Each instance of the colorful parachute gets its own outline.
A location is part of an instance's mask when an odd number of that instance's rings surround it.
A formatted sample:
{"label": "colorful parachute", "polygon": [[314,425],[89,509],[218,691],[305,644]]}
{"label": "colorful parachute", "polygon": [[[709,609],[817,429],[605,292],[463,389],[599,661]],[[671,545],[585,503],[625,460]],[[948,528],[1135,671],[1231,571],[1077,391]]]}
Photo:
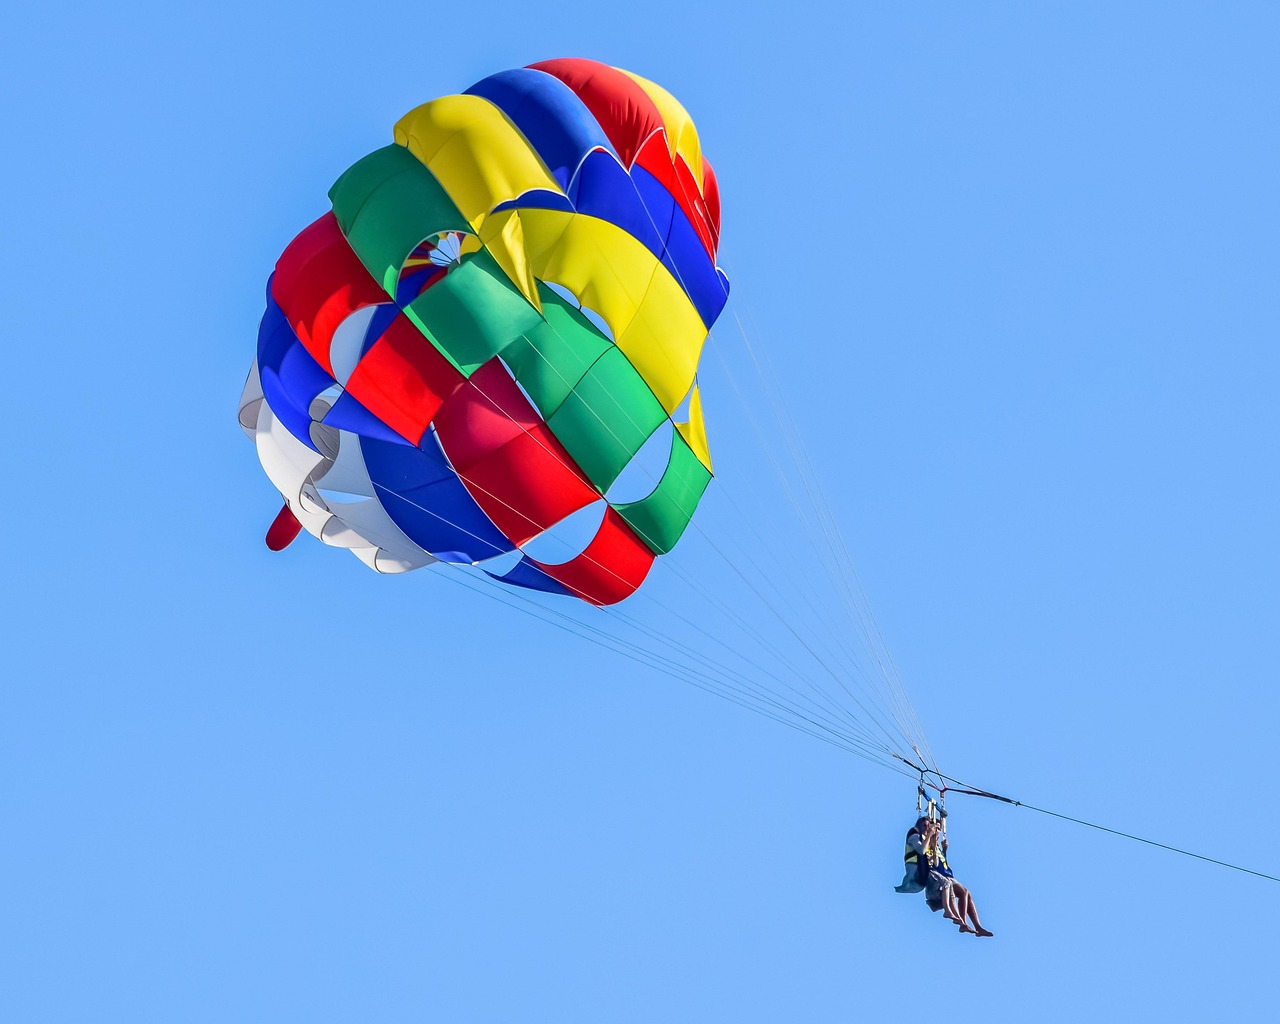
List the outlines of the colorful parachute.
{"label": "colorful parachute", "polygon": [[[712,475],[695,374],[704,338],[726,302],[728,283],[715,263],[720,222],[717,184],[687,112],[667,91],[636,76],[589,60],[559,59],[493,75],[459,95],[441,97],[410,112],[395,127],[394,142],[356,162],[330,189],[331,211],[302,231],[281,256],[270,279],[256,357],[241,401],[239,422],[256,442],[261,463],[287,503],[267,537],[272,548],[286,545],[301,527],[383,572],[401,572],[438,561],[474,564],[507,583],[610,605],[630,595],[683,533]],[[524,550],[563,523],[586,519],[590,539],[565,560],[534,559]],[[645,493],[621,497],[614,484],[655,445],[667,445]]]}

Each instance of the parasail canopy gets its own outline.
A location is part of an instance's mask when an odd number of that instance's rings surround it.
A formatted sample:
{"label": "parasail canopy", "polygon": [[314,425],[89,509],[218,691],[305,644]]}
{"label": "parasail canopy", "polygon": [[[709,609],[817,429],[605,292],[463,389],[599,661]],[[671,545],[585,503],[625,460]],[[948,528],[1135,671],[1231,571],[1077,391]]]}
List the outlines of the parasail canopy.
{"label": "parasail canopy", "polygon": [[[240,403],[240,421],[287,505],[268,536],[270,546],[283,547],[301,527],[328,544],[349,549],[378,572],[401,572],[439,561],[475,564],[506,584],[575,597],[596,605],[616,604],[639,588],[656,557],[671,550],[686,529],[712,474],[696,378],[702,344],[728,298],[727,279],[715,263],[721,217],[717,184],[688,113],[666,90],[637,76],[590,60],[561,59],[494,74],[465,91],[420,105],[396,123],[393,143],[362,158],[340,176],[328,193],[332,207],[289,243],[270,278],[255,360]],[[532,556],[540,541],[558,533],[582,537],[566,557]],[[637,489],[636,468],[651,466],[655,448],[662,457]]]}

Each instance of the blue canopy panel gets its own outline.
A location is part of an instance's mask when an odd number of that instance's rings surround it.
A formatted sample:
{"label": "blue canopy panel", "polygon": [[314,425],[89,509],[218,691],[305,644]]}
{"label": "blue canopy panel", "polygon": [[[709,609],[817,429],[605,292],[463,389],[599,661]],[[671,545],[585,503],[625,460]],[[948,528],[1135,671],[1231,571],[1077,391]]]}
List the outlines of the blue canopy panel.
{"label": "blue canopy panel", "polygon": [[493,212],[496,213],[513,209],[542,209],[559,210],[570,213],[577,212],[566,195],[547,189],[538,188],[526,191],[514,199],[504,201],[495,206]]}
{"label": "blue canopy panel", "polygon": [[361,436],[360,443],[366,468],[379,500],[393,522],[416,544],[442,560],[457,562],[474,562],[515,550],[515,545],[502,534],[476,503],[448,463],[432,431],[428,430],[417,447]]}
{"label": "blue canopy panel", "polygon": [[402,311],[400,305],[391,303],[382,303],[377,306],[367,326],[360,354],[361,359],[384,333],[390,325]]}
{"label": "blue canopy panel", "polygon": [[364,438],[372,438],[412,448],[412,442],[404,438],[369,410],[352,395],[344,391],[323,419],[325,425],[357,434]]}
{"label": "blue canopy panel", "polygon": [[709,330],[728,301],[728,280],[715,265],[689,219],[660,181],[644,168],[637,166],[632,169],[631,178],[642,201],[658,226],[669,225],[665,238],[665,251],[660,254],[663,262],[682,285]]}
{"label": "blue canopy panel", "polygon": [[591,154],[584,160],[568,190],[568,196],[577,212],[607,221],[621,228],[643,244],[656,256],[661,258],[664,246],[663,233],[664,224],[650,215],[631,177],[616,158],[606,153],[597,152]]}
{"label": "blue canopy panel", "polygon": [[482,97],[497,106],[515,125],[534,149],[563,189],[567,188],[583,158],[593,150],[603,149],[617,159],[615,150],[593,115],[572,89],[559,79],[545,72],[529,68],[518,68],[491,75],[467,89],[466,94]]}
{"label": "blue canopy panel", "polygon": [[549,576],[527,557],[523,556],[518,564],[504,575],[485,572],[494,579],[507,584],[564,596],[577,596],[571,590]]}
{"label": "blue canopy panel", "polygon": [[311,416],[309,410],[314,398],[335,383],[333,377],[308,353],[268,290],[268,304],[260,325],[258,341],[258,367],[264,398],[275,416],[295,438],[318,452],[310,437]]}
{"label": "blue canopy panel", "polygon": [[585,158],[569,186],[566,197],[545,189],[532,190],[496,206],[495,211],[526,208],[567,209],[614,224],[645,245],[669,270],[688,295],[704,324],[709,330],[728,300],[728,282],[709,256],[688,217],[657,178],[637,165],[629,174],[611,154],[595,150]]}

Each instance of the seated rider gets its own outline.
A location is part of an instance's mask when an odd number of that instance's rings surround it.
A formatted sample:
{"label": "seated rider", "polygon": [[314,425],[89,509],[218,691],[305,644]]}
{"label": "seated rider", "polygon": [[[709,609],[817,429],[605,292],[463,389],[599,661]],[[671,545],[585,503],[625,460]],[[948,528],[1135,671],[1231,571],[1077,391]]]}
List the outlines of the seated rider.
{"label": "seated rider", "polygon": [[926,904],[935,912],[940,910],[964,932],[986,937],[994,934],[981,925],[976,906],[968,889],[955,880],[946,858],[947,840],[939,841],[940,827],[938,821],[922,815],[907,833],[904,857],[905,874],[902,883],[894,888],[899,893],[925,892]]}
{"label": "seated rider", "polygon": [[925,889],[928,881],[929,869],[929,845],[926,837],[933,826],[932,819],[926,816],[920,816],[907,834],[904,861],[905,873],[902,883],[894,888],[896,892],[907,894],[919,892]]}

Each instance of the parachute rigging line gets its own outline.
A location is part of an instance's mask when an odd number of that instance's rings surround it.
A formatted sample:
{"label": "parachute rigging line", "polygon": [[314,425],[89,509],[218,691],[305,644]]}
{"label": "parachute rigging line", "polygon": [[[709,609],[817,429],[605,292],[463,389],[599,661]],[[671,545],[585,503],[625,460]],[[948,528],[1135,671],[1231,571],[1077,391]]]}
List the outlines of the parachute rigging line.
{"label": "parachute rigging line", "polygon": [[[804,489],[807,502],[830,557],[830,563],[819,560],[830,582],[844,594],[844,606],[850,621],[855,622],[879,673],[888,703],[899,710],[901,730],[906,737],[916,736],[918,741],[910,744],[914,750],[924,747],[923,757],[936,766],[918,719],[875,618],[848,548],[794,420],[776,385],[777,376],[768,365],[767,350],[754,344],[736,308],[731,311],[740,337],[767,401],[779,434],[786,443],[792,466]],[[734,390],[762,440],[767,440],[734,378],[732,364],[717,351],[726,373],[734,384]],[[794,505],[815,549],[821,547],[813,534],[815,523],[805,516],[800,502],[795,500]],[[791,477],[769,453],[776,476],[790,493]]]}
{"label": "parachute rigging line", "polygon": [[[883,743],[873,740],[864,723],[852,716],[837,703],[831,700],[830,696],[810,681],[810,685],[827,699],[837,711],[843,711],[848,720],[847,725],[865,734],[864,738],[859,738],[845,733],[841,733],[848,742],[852,742],[864,747],[870,746],[876,748],[884,754],[892,754],[892,747],[884,745]],[[413,505],[422,511],[464,532],[471,533],[467,531],[460,524],[454,523],[433,510],[417,504],[403,495],[399,495],[401,500]],[[701,633],[707,639],[717,643],[723,643],[686,617],[681,615],[669,608],[663,606],[662,610],[679,618],[682,622]],[[780,613],[768,603],[767,599],[763,595],[756,591],[761,600],[778,616],[781,621],[785,622]],[[672,638],[665,636],[654,636],[654,639],[660,641],[664,647],[669,647],[672,642]],[[642,590],[637,592],[639,596],[651,602],[654,602],[653,596]],[[774,679],[803,698],[806,696],[787,684],[773,676]],[[607,616],[617,616],[621,614],[618,610],[611,610],[607,611],[600,609]],[[783,656],[775,650],[770,652],[784,664],[787,664]],[[494,500],[502,504],[506,504],[498,496],[490,494],[489,496]],[[739,676],[740,681],[749,686],[754,685],[744,677]],[[728,671],[724,665],[713,666],[721,672]],[[724,553],[720,552],[728,564],[732,567],[732,563]],[[501,592],[505,597],[505,592],[493,587],[495,596]],[[810,649],[810,653],[822,663],[820,657]],[[798,717],[803,717],[798,712],[793,709],[789,709],[792,714],[797,714]],[[478,489],[489,493],[481,486],[473,484]],[[374,486],[380,489],[385,489],[380,485],[374,482]],[[632,623],[633,628],[640,628],[638,623]],[[523,595],[518,595],[525,600],[530,600]],[[787,666],[790,667],[799,674],[797,669],[792,666]],[[824,665],[828,672],[832,671],[829,667]],[[600,567],[606,571],[611,571],[606,567]],[[482,389],[477,388],[480,393],[484,394]],[[595,561],[588,556],[589,560]],[[759,640],[758,635],[754,638]],[[758,699],[769,699],[761,697]],[[748,635],[756,636],[753,633]],[[801,678],[808,678],[802,675]],[[811,698],[807,698],[812,703]],[[797,633],[797,639],[800,639]]]}
{"label": "parachute rigging line", "polygon": [[[740,404],[760,442],[760,448],[768,455],[770,464],[804,529],[818,564],[837,593],[842,593],[845,617],[863,639],[876,671],[866,674],[883,685],[868,692],[874,700],[890,709],[905,747],[930,751],[920,723],[888,653],[844,540],[813,469],[812,462],[777,391],[773,373],[767,373],[736,310],[733,315],[756,378],[765,395],[777,435],[783,439],[794,475],[782,466],[769,445],[770,433],[761,428],[754,404],[746,398],[733,373],[731,362],[713,345]],[[793,489],[797,477],[803,486],[805,501],[801,501]],[[850,586],[851,579],[857,586],[856,594]],[[937,766],[930,752],[926,759]],[[824,546],[829,558],[820,557]]]}
{"label": "parachute rigging line", "polygon": [[[645,632],[667,649],[674,644],[708,667],[703,669],[680,662],[573,617],[562,610],[549,608],[521,592],[505,590],[477,581],[477,587],[467,584],[467,588],[492,598],[624,656],[787,725],[886,767],[898,770],[886,756],[895,757],[891,749],[848,731],[848,726],[827,718],[826,722],[816,720],[793,701],[762,687],[758,683],[725,665],[715,663],[668,637],[654,634],[638,623],[628,623],[635,629]],[[462,566],[447,562],[442,564],[452,569],[443,576],[458,583],[467,577]],[[618,614],[583,605],[581,609],[603,613],[602,623],[612,623]],[[855,719],[848,724],[865,730],[865,725]],[[424,511],[448,522],[436,512],[419,506]],[[782,716],[787,716],[797,721],[786,721]],[[459,529],[465,529],[458,524],[449,523]]]}
{"label": "parachute rigging line", "polygon": [[[623,655],[638,663],[696,687],[739,706],[905,776],[908,772],[847,742],[845,738],[793,712],[777,713],[750,700],[739,698],[716,683],[688,670],[683,665],[626,642],[541,604],[518,592],[498,591],[485,581],[473,580],[461,565],[445,563],[449,570],[440,577],[488,599],[495,599],[507,606],[603,648]],[[809,728],[796,722],[797,717],[817,727]]]}

